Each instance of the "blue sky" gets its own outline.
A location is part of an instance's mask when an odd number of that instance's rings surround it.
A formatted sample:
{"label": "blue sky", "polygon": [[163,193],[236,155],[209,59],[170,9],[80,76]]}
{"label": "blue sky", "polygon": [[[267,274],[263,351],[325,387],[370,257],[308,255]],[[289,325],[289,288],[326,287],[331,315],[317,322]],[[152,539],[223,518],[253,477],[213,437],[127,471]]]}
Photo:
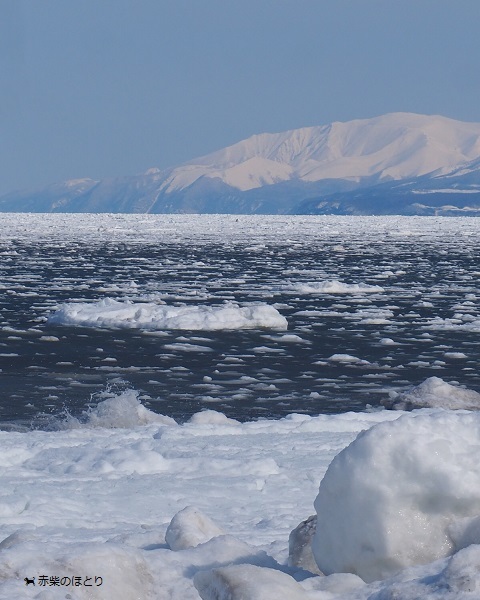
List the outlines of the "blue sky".
{"label": "blue sky", "polygon": [[78,177],[100,178],[139,173],[150,167],[167,167],[229,145],[256,133],[273,132],[400,111],[439,114],[466,121],[480,121],[480,68],[480,0],[0,0],[0,193]]}

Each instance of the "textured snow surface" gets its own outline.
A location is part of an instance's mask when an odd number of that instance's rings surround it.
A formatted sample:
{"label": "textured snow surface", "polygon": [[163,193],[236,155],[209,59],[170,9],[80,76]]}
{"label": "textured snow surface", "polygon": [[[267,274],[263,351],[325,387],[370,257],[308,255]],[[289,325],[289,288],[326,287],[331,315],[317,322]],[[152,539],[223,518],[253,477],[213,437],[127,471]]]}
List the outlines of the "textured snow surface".
{"label": "textured snow surface", "polygon": [[428,563],[451,554],[471,542],[480,543],[480,466],[479,462],[480,414],[439,412],[431,415],[405,416],[394,422],[381,424],[362,434],[333,460],[321,484],[315,504],[317,515],[317,528],[313,543],[314,556],[321,570],[326,574],[345,571],[356,573],[366,581],[385,579],[410,566]]}
{"label": "textured snow surface", "polygon": [[89,327],[108,328],[172,329],[187,330],[203,330],[210,331],[228,329],[246,329],[267,328],[285,330],[288,326],[286,319],[272,306],[264,305],[254,305],[241,307],[232,303],[221,306],[169,306],[150,303],[120,302],[111,298],[106,298],[97,302],[89,303],[76,302],[63,304],[49,317],[49,324],[72,326],[76,325]]}
{"label": "textured snow surface", "polygon": [[[474,545],[480,541],[478,443],[480,418],[475,414],[426,409],[409,413],[384,411],[312,417],[296,414],[280,420],[262,420],[243,424],[208,410],[182,425],[152,413],[140,405],[137,392],[129,391],[102,401],[82,418],[51,422],[51,431],[0,432],[0,600],[46,598],[138,600],[257,600],[419,600],[471,600],[480,589],[480,546]],[[328,540],[332,533],[346,543],[330,545],[333,557],[357,546],[363,538],[362,565],[375,553],[394,552],[394,559],[381,562],[400,571],[393,578],[366,584],[357,574],[336,572],[322,577],[288,564],[289,533],[310,513],[326,468],[319,496],[335,489],[336,497],[324,507],[318,498],[319,520],[315,550],[318,559],[318,540]],[[310,526],[295,543],[302,545],[310,536]],[[416,565],[451,553],[455,554],[430,564]],[[67,585],[67,578],[80,578],[79,586]],[[102,427],[95,416],[109,414]],[[36,586],[26,586],[24,578],[35,578]]]}

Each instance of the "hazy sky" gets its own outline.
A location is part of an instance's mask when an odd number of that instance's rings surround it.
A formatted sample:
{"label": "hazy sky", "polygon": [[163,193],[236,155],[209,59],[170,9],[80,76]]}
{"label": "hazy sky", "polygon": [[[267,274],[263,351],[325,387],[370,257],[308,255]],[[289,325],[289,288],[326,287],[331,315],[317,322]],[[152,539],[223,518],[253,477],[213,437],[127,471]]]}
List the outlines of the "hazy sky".
{"label": "hazy sky", "polygon": [[466,121],[480,121],[480,0],[0,0],[0,193],[78,177],[97,178],[139,173],[150,167],[174,165],[244,139],[254,133],[273,132],[400,111],[443,115]]}

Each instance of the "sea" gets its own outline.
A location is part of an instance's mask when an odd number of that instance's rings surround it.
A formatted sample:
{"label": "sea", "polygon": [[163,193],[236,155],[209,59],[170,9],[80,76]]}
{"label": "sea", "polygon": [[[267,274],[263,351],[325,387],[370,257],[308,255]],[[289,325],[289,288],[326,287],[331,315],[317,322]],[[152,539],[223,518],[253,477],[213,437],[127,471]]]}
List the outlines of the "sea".
{"label": "sea", "polygon": [[[81,416],[109,394],[133,388],[146,408],[182,422],[203,409],[213,409],[241,421],[279,418],[292,413],[312,415],[372,410],[383,405],[392,396],[433,376],[480,392],[479,356],[480,223],[476,218],[396,217],[176,215],[0,214],[0,429],[42,428],[63,415]],[[178,306],[269,305],[287,319],[289,329],[280,331],[270,328],[202,330],[145,328],[120,323],[115,327],[52,324],[48,318],[67,303],[97,302],[107,298],[122,302]]]}

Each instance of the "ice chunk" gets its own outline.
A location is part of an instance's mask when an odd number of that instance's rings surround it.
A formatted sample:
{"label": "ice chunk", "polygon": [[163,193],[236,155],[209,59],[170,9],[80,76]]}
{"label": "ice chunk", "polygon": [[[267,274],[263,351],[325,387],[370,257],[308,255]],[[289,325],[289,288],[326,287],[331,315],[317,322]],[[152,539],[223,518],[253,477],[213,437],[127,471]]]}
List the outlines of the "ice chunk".
{"label": "ice chunk", "polygon": [[265,304],[254,304],[241,307],[233,302],[218,306],[191,305],[187,306],[170,306],[151,303],[120,302],[111,298],[105,298],[94,303],[82,302],[72,302],[63,304],[48,317],[48,323],[54,325],[94,327],[99,328],[136,328],[152,330],[165,329],[192,330],[228,330],[265,328],[269,329],[286,330],[288,326],[287,320],[272,306]]}
{"label": "ice chunk", "polygon": [[367,361],[351,355],[338,353],[330,356],[328,360],[333,362],[348,363],[353,363],[365,365],[370,363]]}
{"label": "ice chunk", "polygon": [[283,572],[268,568],[251,565],[234,565],[219,568],[208,571],[199,571],[194,578],[194,584],[203,600],[305,600],[309,597],[303,588],[291,577]]}
{"label": "ice chunk", "polygon": [[455,413],[440,411],[429,415],[406,415],[395,421],[380,424],[365,432],[359,434],[356,440],[334,458],[321,483],[315,506],[318,516],[317,529],[312,545],[315,558],[320,569],[327,574],[338,572],[354,572],[367,581],[386,578],[409,566],[425,564],[449,555],[457,549],[452,532],[458,523],[465,524],[467,518],[472,520],[472,531],[475,526],[474,519],[480,512],[480,464],[478,460],[480,433],[480,415],[476,413]]}
{"label": "ice chunk", "polygon": [[187,506],[175,515],[169,525],[166,532],[165,539],[170,548],[175,551],[197,546],[225,533],[222,529],[215,524],[209,517],[193,506]]}
{"label": "ice chunk", "polygon": [[311,546],[311,542],[316,530],[317,516],[314,515],[303,521],[290,533],[289,540],[289,556],[288,563],[292,566],[297,566],[313,573],[320,574],[320,572],[314,558]]}
{"label": "ice chunk", "polygon": [[223,413],[214,410],[208,409],[194,414],[189,420],[189,424],[190,423],[197,425],[240,425],[239,421],[228,417]]}
{"label": "ice chunk", "polygon": [[474,391],[452,385],[437,377],[430,377],[420,384],[401,393],[391,392],[390,397],[381,403],[388,408],[392,408],[398,410],[411,410],[417,408],[434,407],[448,409],[480,410],[480,394]]}
{"label": "ice chunk", "polygon": [[376,285],[362,284],[349,284],[336,280],[327,280],[327,281],[308,283],[297,283],[291,286],[292,291],[305,294],[355,294],[359,293],[363,294],[368,293],[380,293],[385,291],[383,287]]}
{"label": "ice chunk", "polygon": [[[310,577],[301,581],[301,585],[306,591],[312,594],[308,596],[313,600],[322,600],[346,600],[351,597],[345,595],[348,593],[363,587],[366,585],[364,581],[356,575],[349,573],[337,573],[325,576]],[[350,600],[357,600],[359,597],[355,597]],[[321,592],[317,596],[315,592]]]}

